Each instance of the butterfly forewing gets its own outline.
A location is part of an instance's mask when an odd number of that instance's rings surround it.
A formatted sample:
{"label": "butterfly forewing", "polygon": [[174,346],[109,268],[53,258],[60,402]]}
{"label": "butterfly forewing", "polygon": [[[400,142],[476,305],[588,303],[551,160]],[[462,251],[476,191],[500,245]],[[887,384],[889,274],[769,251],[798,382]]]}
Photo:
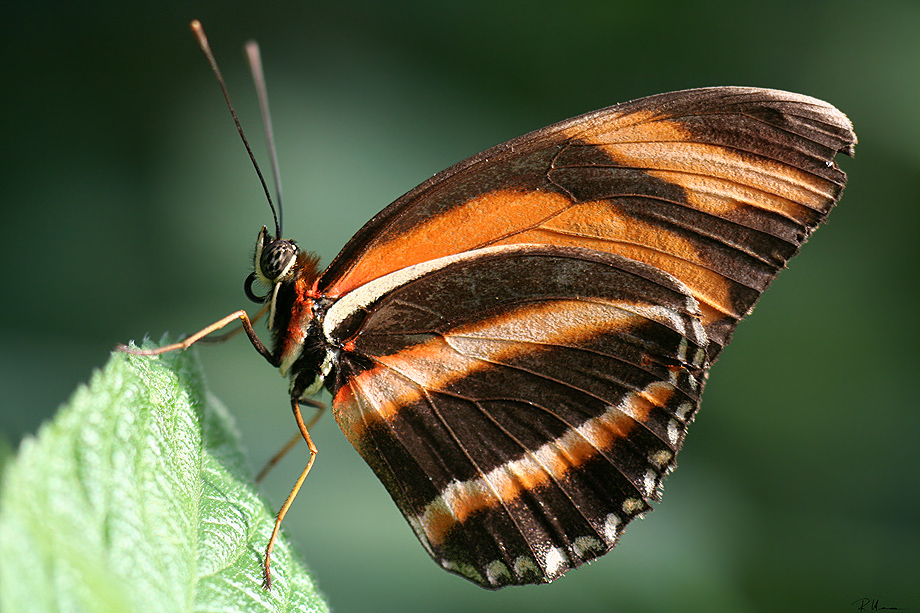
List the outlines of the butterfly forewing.
{"label": "butterfly forewing", "polygon": [[551,126],[483,152],[437,175],[384,209],[361,229],[319,277],[304,273],[286,284],[290,307],[274,311],[278,363],[293,374],[292,397],[301,398],[323,380],[333,393],[333,411],[342,430],[379,477],[432,557],[443,567],[488,588],[547,581],[610,550],[629,520],[649,510],[697,409],[707,369],[764,290],[839,199],[846,177],[833,161],[837,152],[851,153],[856,140],[848,118],[823,101],[778,91],[743,88],[712,88],[659,95],[605,109]]}
{"label": "butterfly forewing", "polygon": [[547,581],[609,550],[628,520],[647,510],[682,441],[684,429],[697,407],[705,364],[705,339],[695,302],[686,287],[649,266],[614,255],[582,249],[514,245],[447,258],[419,277],[410,270],[396,273],[406,280],[380,295],[358,325],[340,312],[329,316],[344,323],[330,334],[346,348],[339,361],[333,409],[342,429],[383,482],[432,556],[444,567],[487,587]]}
{"label": "butterfly forewing", "polygon": [[710,88],[659,95],[616,106],[539,130],[494,148],[440,173],[378,214],[350,242],[322,276],[320,289],[339,296],[373,279],[414,264],[491,245],[527,243],[585,247],[621,255],[653,265],[682,281],[698,301],[709,340],[709,355],[714,358],[728,340],[736,322],[750,311],[759,295],[839,198],[846,176],[832,161],[838,151],[850,152],[855,140],[849,120],[832,106],[812,98],[778,91],[743,88]]}

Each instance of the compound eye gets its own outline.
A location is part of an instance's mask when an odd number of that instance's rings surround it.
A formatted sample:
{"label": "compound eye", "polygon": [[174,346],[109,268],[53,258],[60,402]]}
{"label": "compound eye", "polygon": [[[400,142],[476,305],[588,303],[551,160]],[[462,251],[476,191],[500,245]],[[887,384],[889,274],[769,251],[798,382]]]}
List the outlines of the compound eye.
{"label": "compound eye", "polygon": [[275,240],[262,250],[259,263],[260,273],[271,282],[275,282],[285,277],[291,270],[296,259],[298,249],[293,242],[285,240]]}

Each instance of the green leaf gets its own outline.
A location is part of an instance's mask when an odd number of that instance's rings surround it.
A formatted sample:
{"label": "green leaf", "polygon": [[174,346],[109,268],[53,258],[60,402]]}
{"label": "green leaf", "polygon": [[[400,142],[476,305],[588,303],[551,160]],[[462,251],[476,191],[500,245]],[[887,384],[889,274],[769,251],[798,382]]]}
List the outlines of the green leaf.
{"label": "green leaf", "polygon": [[270,592],[262,590],[262,558],[275,518],[255,491],[231,421],[224,408],[208,394],[193,354],[184,351],[153,358],[115,352],[103,371],[95,373],[89,385],[78,389],[67,406],[33,438],[24,440],[16,458],[6,462],[0,498],[0,611],[77,611],[120,612],[140,611],[328,611],[312,581],[283,538],[277,542],[272,556],[273,586]]}

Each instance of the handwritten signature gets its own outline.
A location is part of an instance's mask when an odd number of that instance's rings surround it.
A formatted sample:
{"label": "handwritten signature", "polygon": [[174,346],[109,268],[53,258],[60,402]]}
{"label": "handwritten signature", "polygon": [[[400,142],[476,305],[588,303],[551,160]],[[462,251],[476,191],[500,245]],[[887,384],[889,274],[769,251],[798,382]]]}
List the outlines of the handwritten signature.
{"label": "handwritten signature", "polygon": [[861,598],[853,601],[852,606],[858,611],[870,611],[893,610],[902,610],[899,606],[884,606],[880,604],[879,599],[873,598]]}

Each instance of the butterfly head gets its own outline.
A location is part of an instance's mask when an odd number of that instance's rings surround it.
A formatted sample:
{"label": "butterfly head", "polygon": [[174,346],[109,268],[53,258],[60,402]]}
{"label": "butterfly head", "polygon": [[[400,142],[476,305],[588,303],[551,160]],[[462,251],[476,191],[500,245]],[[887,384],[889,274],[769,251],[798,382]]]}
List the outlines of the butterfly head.
{"label": "butterfly head", "polygon": [[[298,293],[311,286],[318,276],[317,268],[318,258],[313,254],[303,251],[294,241],[271,236],[264,226],[258,235],[253,255],[253,272],[249,274],[244,283],[244,290],[247,297],[254,302],[267,305],[269,310],[269,329],[276,332],[286,327],[291,315],[291,310],[297,300]],[[262,296],[254,291],[253,286],[256,282],[269,289]]]}
{"label": "butterfly head", "polygon": [[[297,268],[298,255],[300,251],[297,245],[292,241],[279,238],[273,238],[268,234],[267,229],[263,226],[256,241],[253,258],[253,271],[247,278],[244,284],[244,290],[247,296],[251,301],[262,304],[275,296],[280,285],[294,278]],[[254,292],[253,285],[256,281],[271,289],[262,297]]]}
{"label": "butterfly head", "polygon": [[265,285],[272,286],[293,277],[296,267],[297,257],[300,250],[294,241],[278,238],[272,238],[263,225],[257,240],[254,252],[254,272],[255,278]]}
{"label": "butterfly head", "polygon": [[[293,241],[271,237],[263,225],[256,242],[253,258],[253,271],[247,278],[244,284],[244,290],[247,296],[251,301],[262,304],[274,294],[276,286],[294,276],[299,249]],[[265,286],[272,288],[265,296],[259,296],[253,290],[253,284],[256,280]]]}

